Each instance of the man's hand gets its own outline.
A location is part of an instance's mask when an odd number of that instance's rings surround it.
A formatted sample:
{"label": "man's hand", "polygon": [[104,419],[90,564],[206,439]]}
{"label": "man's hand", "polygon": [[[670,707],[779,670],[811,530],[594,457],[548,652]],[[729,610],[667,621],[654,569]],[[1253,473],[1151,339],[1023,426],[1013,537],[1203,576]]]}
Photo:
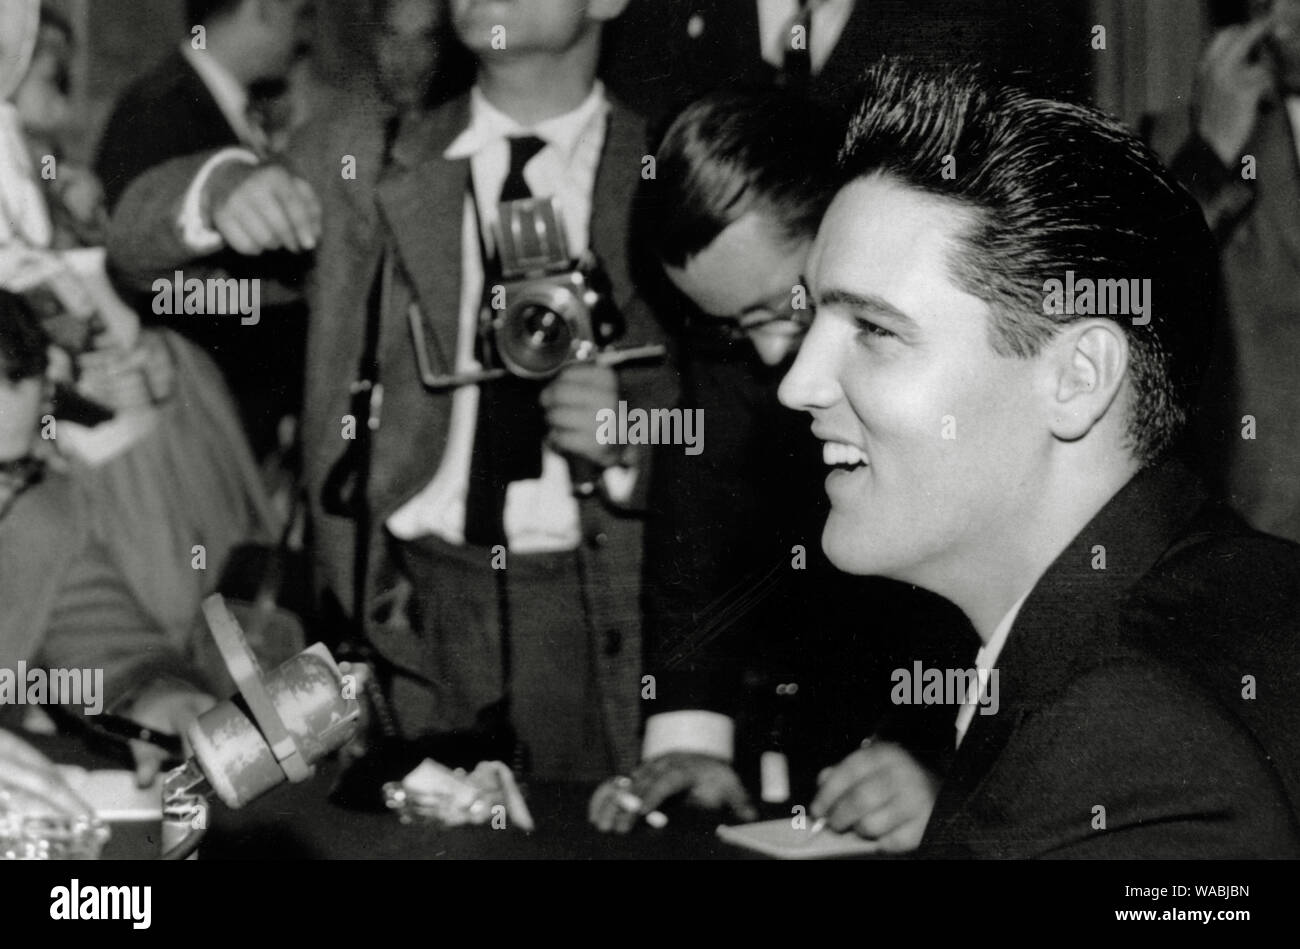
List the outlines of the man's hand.
{"label": "man's hand", "polygon": [[907,852],[918,847],[933,808],[939,784],[938,779],[899,745],[891,743],[870,743],[852,754],[838,765],[824,770],[818,777],[819,790],[810,808],[811,814],[818,819],[825,818],[829,827],[840,832],[852,831],[869,840],[875,841],[882,852]]}
{"label": "man's hand", "polygon": [[[169,680],[151,684],[131,702],[124,714],[136,722],[159,733],[182,736],[183,742],[185,731],[194,720],[217,704],[213,697],[179,681]],[[147,742],[131,741],[129,745],[134,759],[137,783],[142,789],[151,785],[169,756],[165,751]],[[185,741],[185,754],[189,755],[191,750]]]}
{"label": "man's hand", "polygon": [[1275,81],[1269,64],[1259,53],[1261,45],[1274,24],[1272,16],[1267,16],[1245,24],[1226,27],[1214,36],[1198,67],[1193,110],[1198,134],[1210,145],[1226,166],[1236,167],[1255,127],[1260,99]]}
{"label": "man's hand", "polygon": [[752,821],[758,816],[738,776],[727,762],[702,754],[681,752],[672,752],[643,763],[629,778],[610,778],[597,789],[589,805],[589,821],[602,831],[626,834],[646,814],[657,809],[665,800],[686,791],[688,802],[697,807],[712,810],[728,810],[741,820]]}
{"label": "man's hand", "polygon": [[268,251],[286,249],[297,254],[314,249],[320,237],[322,226],[321,205],[311,186],[279,165],[269,164],[253,167],[230,161],[214,170],[206,188],[206,207],[210,209],[211,225],[234,251],[247,256],[256,256]]}
{"label": "man's hand", "polygon": [[62,184],[59,192],[62,203],[78,222],[89,225],[102,225],[106,218],[102,185],[97,177],[89,170],[74,165],[62,164],[58,170],[58,177]]}
{"label": "man's hand", "polygon": [[601,445],[596,438],[598,428],[597,413],[603,409],[616,410],[619,399],[617,376],[613,368],[578,362],[566,368],[543,390],[540,399],[549,427],[548,443],[555,451],[568,456],[586,459],[603,469],[618,464],[623,455],[623,445]]}

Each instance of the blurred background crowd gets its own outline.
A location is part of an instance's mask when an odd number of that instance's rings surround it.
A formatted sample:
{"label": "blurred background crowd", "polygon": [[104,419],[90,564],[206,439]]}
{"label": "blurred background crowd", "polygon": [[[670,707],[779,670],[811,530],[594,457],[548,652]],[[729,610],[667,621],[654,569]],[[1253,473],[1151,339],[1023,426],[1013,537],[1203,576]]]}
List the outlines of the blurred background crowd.
{"label": "blurred background crowd", "polygon": [[[138,176],[169,159],[237,146],[262,159],[280,155],[310,122],[358,115],[384,117],[384,158],[400,154],[402,125],[465,93],[475,82],[475,55],[458,43],[439,0],[44,0],[30,58],[7,47],[4,58],[24,66],[7,77],[0,278],[28,301],[0,305],[0,362],[12,388],[36,408],[54,399],[71,435],[59,437],[61,458],[43,458],[34,430],[8,432],[0,486],[0,667],[40,652],[48,663],[112,669],[121,712],[148,726],[170,731],[227,687],[193,630],[198,600],[218,586],[255,604],[267,557],[304,546],[294,489],[302,466],[299,422],[309,369],[306,306],[301,296],[270,301],[258,327],[231,334],[228,321],[200,317],[152,327],[149,297],[107,281],[102,253],[111,214]],[[1228,313],[1206,401],[1206,466],[1256,527],[1300,541],[1300,157],[1300,4],[1277,0],[1270,22],[1273,54],[1263,57],[1258,15],[1272,4],[1240,0],[826,0],[809,8],[743,0],[633,0],[605,29],[599,74],[612,97],[646,117],[653,141],[682,106],[729,82],[759,83],[803,71],[810,95],[831,110],[852,105],[852,78],[868,59],[895,52],[938,64],[971,58],[1041,94],[1093,103],[1141,131],[1198,198],[1220,242]],[[27,329],[31,313],[52,299],[52,309],[97,314],[97,323],[62,323],[65,366]],[[263,616],[253,621],[264,656],[289,656],[304,636],[290,619],[278,626]],[[811,16],[813,43],[801,61],[781,46],[791,14]],[[195,55],[193,25],[202,23],[216,56]],[[615,630],[604,631],[607,657],[629,647]],[[1244,416],[1263,441],[1242,451]],[[206,573],[176,554],[199,555],[215,565]],[[616,754],[585,778],[628,764]],[[1241,174],[1245,154],[1259,160],[1259,176]],[[670,531],[664,557],[683,555]],[[9,507],[29,489],[41,502]],[[452,195],[458,228],[463,189]],[[744,574],[716,580],[720,590]]]}

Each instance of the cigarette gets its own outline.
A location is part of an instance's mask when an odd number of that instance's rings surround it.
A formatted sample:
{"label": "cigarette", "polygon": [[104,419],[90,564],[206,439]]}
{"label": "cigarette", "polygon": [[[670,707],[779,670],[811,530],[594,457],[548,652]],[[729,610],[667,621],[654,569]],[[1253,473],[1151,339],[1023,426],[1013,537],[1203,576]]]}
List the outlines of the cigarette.
{"label": "cigarette", "polygon": [[625,811],[632,812],[639,812],[642,808],[644,804],[643,800],[636,795],[624,790],[619,790],[616,795],[616,802],[619,808]]}

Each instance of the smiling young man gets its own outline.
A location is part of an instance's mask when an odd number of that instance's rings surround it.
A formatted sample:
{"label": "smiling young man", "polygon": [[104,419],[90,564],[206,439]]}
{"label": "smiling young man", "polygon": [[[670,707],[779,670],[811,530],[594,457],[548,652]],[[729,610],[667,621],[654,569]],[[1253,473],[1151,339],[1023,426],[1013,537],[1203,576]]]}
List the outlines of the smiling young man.
{"label": "smiling young man", "polygon": [[[822,543],[832,562],[846,571],[910,581],[947,597],[967,612],[983,644],[975,665],[1000,672],[1000,709],[991,716],[953,708],[958,748],[920,845],[923,855],[1213,857],[1300,855],[1295,751],[1300,559],[1296,546],[1255,532],[1207,496],[1177,456],[1206,353],[1214,286],[1213,244],[1195,203],[1133,136],[1092,110],[986,86],[962,70],[933,75],[888,60],[871,69],[840,160],[844,184],[822,223],[808,268],[817,317],[780,392],[783,403],[809,412],[831,471],[825,486],[832,504]],[[1047,312],[1045,282],[1078,279],[1151,279],[1148,315]],[[833,813],[867,766],[853,755],[826,777],[811,812]]]}
{"label": "smiling young man", "polygon": [[855,830],[884,851],[910,850],[919,842],[947,753],[949,722],[933,710],[891,708],[884,687],[891,669],[920,657],[958,656],[973,633],[948,603],[886,580],[845,576],[832,567],[815,543],[826,515],[820,450],[800,415],[779,405],[775,394],[810,322],[803,273],[818,225],[834,193],[835,161],[844,126],[807,97],[785,90],[732,90],[713,93],[681,111],[656,151],[657,174],[647,191],[643,235],[654,259],[689,305],[679,359],[684,379],[684,404],[707,415],[711,433],[706,452],[691,458],[676,447],[663,448],[652,466],[644,582],[646,659],[657,693],[648,702],[641,764],[628,775],[607,781],[592,799],[591,818],[600,829],[627,832],[665,799],[684,794],[693,804],[754,818],[747,783],[784,816],[794,802],[809,802],[818,770],[841,758],[875,730],[882,738],[860,756],[874,766],[835,815],[834,830]]}

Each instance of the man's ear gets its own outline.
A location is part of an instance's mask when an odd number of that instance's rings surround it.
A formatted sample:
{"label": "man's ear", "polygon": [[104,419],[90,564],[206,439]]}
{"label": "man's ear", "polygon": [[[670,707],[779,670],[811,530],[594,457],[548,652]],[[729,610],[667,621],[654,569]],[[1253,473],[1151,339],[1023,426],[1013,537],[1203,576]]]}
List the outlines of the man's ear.
{"label": "man's ear", "polygon": [[1075,441],[1086,435],[1114,406],[1128,372],[1130,351],[1127,337],[1123,329],[1112,320],[1092,319],[1070,324],[1051,341],[1047,360],[1052,396],[1050,425],[1054,435],[1065,441]]}
{"label": "man's ear", "polygon": [[594,20],[602,22],[612,21],[621,15],[627,7],[629,0],[589,0],[588,9],[588,18]]}

